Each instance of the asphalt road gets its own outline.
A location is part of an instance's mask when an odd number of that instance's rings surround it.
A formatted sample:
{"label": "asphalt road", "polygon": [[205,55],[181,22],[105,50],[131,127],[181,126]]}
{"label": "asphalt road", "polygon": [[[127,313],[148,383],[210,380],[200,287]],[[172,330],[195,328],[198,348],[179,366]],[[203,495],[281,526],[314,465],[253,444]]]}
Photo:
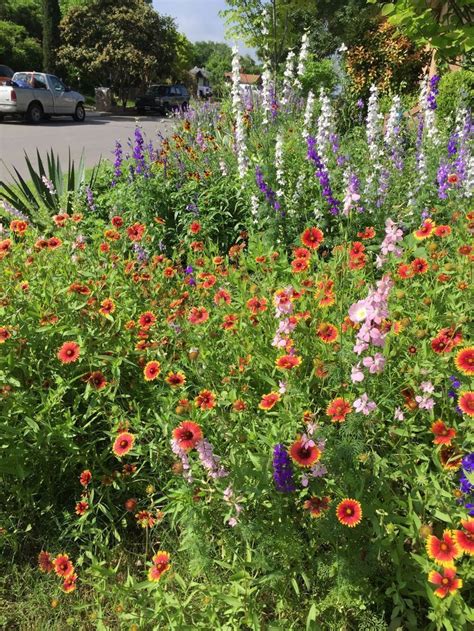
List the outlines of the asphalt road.
{"label": "asphalt road", "polygon": [[[89,114],[84,123],[73,122],[71,118],[59,118],[36,125],[30,125],[19,121],[7,120],[0,123],[0,181],[10,181],[8,170],[14,165],[24,177],[30,180],[24,158],[25,150],[36,165],[36,148],[43,155],[52,148],[59,157],[64,171],[67,167],[69,147],[73,160],[78,162],[83,151],[86,167],[95,166],[100,158],[114,161],[113,153],[116,139],[121,142],[124,153],[128,151],[128,139],[133,140],[136,119],[132,116],[104,116]],[[140,125],[147,140],[156,145],[158,133],[169,135],[174,122],[164,118],[140,116]]]}

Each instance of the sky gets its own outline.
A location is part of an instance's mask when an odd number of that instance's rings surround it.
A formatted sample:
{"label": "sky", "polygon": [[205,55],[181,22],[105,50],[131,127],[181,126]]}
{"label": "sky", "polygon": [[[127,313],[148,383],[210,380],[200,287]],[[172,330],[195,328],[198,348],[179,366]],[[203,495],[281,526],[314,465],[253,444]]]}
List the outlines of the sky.
{"label": "sky", "polygon": [[[191,42],[197,41],[208,40],[221,42],[226,41],[224,20],[218,15],[219,11],[226,8],[226,0],[153,0],[153,6],[158,12],[175,18],[180,32],[184,33]],[[239,49],[242,54],[250,54],[255,57],[255,52],[245,47],[242,43],[238,43]],[[226,42],[232,46],[236,42],[230,41]]]}

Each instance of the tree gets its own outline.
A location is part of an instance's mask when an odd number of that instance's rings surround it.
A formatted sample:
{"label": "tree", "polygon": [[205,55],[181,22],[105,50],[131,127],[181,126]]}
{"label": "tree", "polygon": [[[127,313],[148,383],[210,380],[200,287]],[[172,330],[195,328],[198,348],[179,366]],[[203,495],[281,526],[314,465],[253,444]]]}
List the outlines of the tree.
{"label": "tree", "polygon": [[62,44],[58,52],[58,57],[63,67],[68,74],[84,83],[111,86],[125,107],[130,87],[144,85],[153,81],[180,78],[183,55],[176,55],[178,50],[183,50],[183,38],[178,34],[173,18],[161,16],[143,0],[90,0],[86,5],[73,7],[62,20],[61,25]]}
{"label": "tree", "polygon": [[59,0],[42,0],[43,16],[43,68],[45,72],[54,73],[56,68],[56,50],[59,45],[59,24],[61,17],[59,4]]}
{"label": "tree", "polygon": [[0,60],[5,64],[9,66],[16,71],[27,69],[35,69],[41,57],[41,46],[39,41],[29,36],[25,27],[6,21],[0,19]]}
{"label": "tree", "polygon": [[289,50],[299,47],[303,31],[309,32],[311,53],[320,58],[334,53],[343,41],[348,47],[356,42],[363,34],[367,28],[370,20],[376,9],[368,6],[366,0],[269,0],[227,0],[228,9],[222,12],[229,27],[229,35],[242,38],[246,44],[257,48],[259,59],[269,59],[275,72],[285,60]]}
{"label": "tree", "polygon": [[384,5],[380,8],[382,15],[387,16],[391,24],[399,29],[411,40],[419,46],[429,46],[443,62],[450,62],[459,57],[464,57],[465,65],[472,67],[473,63],[474,41],[474,6],[472,0],[399,0],[395,2],[377,2],[377,0],[367,0],[373,4]]}

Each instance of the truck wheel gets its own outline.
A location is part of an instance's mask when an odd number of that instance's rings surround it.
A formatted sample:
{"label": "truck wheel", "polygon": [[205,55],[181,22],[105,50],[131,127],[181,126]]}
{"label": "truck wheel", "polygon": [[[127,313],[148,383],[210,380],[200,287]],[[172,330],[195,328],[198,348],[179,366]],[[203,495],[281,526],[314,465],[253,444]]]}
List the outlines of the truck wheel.
{"label": "truck wheel", "polygon": [[43,115],[43,109],[40,103],[32,103],[28,108],[26,116],[28,122],[33,124],[37,124],[42,121]]}
{"label": "truck wheel", "polygon": [[80,102],[76,107],[75,112],[73,116],[73,119],[77,122],[84,122],[86,115],[84,107]]}

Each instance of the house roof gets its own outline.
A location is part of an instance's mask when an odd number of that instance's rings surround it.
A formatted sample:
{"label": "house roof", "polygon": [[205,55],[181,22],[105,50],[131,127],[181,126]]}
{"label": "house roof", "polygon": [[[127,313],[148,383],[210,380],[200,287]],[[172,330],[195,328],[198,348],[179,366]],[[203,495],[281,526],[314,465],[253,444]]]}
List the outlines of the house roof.
{"label": "house roof", "polygon": [[205,68],[200,68],[196,66],[190,70],[190,74],[196,75],[200,74],[205,78],[210,78],[210,76],[208,72]]}
{"label": "house roof", "polygon": [[[243,73],[240,73],[240,84],[243,85],[252,85],[257,84],[260,80],[260,75]],[[231,72],[227,72],[223,75],[227,78],[232,79],[232,74]]]}

